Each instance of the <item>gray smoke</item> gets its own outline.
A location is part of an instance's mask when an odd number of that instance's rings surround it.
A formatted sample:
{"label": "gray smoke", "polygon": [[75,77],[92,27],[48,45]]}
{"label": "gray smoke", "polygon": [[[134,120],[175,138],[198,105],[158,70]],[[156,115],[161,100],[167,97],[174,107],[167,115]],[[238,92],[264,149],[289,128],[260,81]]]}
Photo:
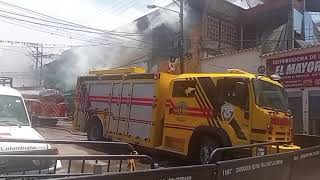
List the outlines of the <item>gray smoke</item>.
{"label": "gray smoke", "polygon": [[34,86],[39,85],[39,81],[35,78],[35,73],[33,69],[33,60],[25,55],[29,52],[25,49],[21,48],[2,48],[4,49],[0,49],[0,76],[5,77],[9,77],[13,78],[13,86],[15,87],[30,86]]}
{"label": "gray smoke", "polygon": [[[122,67],[123,65],[145,67],[148,71],[148,62],[152,57],[152,41],[153,29],[162,26],[164,26],[177,34],[179,31],[179,14],[161,9],[142,17],[131,23],[123,26],[114,30],[120,32],[138,33],[140,35],[129,35],[125,38],[118,36],[107,34],[105,35],[109,37],[102,36],[97,38],[102,39],[107,39],[107,45],[103,46],[83,47],[73,48],[63,53],[57,61],[51,63],[46,66],[46,78],[47,84],[54,84],[59,87],[63,87],[65,90],[74,89],[76,82],[77,76],[86,75],[90,69],[109,68]],[[190,8],[189,6],[185,6],[185,25],[187,25],[191,22],[188,21]],[[179,8],[174,3],[165,8],[171,9],[179,12]]]}

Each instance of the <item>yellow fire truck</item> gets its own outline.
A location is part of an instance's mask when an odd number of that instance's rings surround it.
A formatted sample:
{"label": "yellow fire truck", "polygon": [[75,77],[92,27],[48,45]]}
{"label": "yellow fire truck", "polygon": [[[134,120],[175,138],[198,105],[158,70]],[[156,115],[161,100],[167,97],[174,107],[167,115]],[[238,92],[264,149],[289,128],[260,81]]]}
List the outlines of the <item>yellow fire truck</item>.
{"label": "yellow fire truck", "polygon": [[[73,118],[74,125],[86,129],[89,140],[99,140],[103,138],[112,138],[144,147],[167,151],[196,159],[202,163],[207,162],[211,153],[216,147],[235,146],[268,141],[284,141],[291,142],[293,133],[293,119],[289,109],[286,93],[282,85],[270,77],[248,73],[237,69],[231,69],[224,73],[199,73],[176,75],[164,73],[146,73],[140,68],[128,68],[124,69],[98,70],[90,71],[88,76],[83,76],[78,78],[75,102],[76,108]],[[299,147],[289,144],[280,147],[281,152],[298,149]],[[269,147],[270,153],[274,147]]]}

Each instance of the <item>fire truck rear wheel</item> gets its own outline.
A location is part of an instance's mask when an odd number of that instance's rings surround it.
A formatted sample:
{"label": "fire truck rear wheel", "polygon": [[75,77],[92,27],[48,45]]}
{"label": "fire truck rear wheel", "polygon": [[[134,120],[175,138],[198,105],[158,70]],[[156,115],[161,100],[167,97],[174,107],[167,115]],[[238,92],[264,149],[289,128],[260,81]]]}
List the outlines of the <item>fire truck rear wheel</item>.
{"label": "fire truck rear wheel", "polygon": [[211,137],[205,137],[202,139],[202,143],[200,145],[199,154],[199,158],[198,158],[200,163],[203,164],[207,164],[210,158],[211,153],[217,148],[220,147],[220,144],[215,140]]}
{"label": "fire truck rear wheel", "polygon": [[98,120],[94,120],[87,125],[89,125],[87,131],[87,136],[88,140],[93,141],[98,141],[103,140],[103,128],[101,122]]}

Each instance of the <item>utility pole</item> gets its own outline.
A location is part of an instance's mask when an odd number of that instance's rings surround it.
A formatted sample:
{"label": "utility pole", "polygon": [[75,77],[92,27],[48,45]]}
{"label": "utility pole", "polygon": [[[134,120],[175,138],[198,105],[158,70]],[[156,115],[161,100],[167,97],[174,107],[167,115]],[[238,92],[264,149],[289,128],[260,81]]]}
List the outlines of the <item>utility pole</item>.
{"label": "utility pole", "polygon": [[31,47],[31,51],[30,56],[34,58],[35,62],[35,70],[39,72],[39,85],[42,86],[43,74],[43,58],[51,58],[57,55],[53,54],[44,54],[43,51],[44,48],[42,44],[36,44]]}
{"label": "utility pole", "polygon": [[35,69],[36,71],[39,70],[39,84],[41,87],[42,83],[42,72],[43,58],[42,60],[43,54],[43,45],[36,44],[32,47],[36,50],[31,52],[33,53],[31,55],[35,60]]}
{"label": "utility pole", "polygon": [[288,19],[287,28],[288,32],[287,45],[288,49],[294,49],[295,36],[294,29],[294,5],[293,0],[287,0],[289,1],[288,6],[289,6]]}
{"label": "utility pole", "polygon": [[40,64],[40,86],[42,86],[43,74],[43,46],[41,43],[41,49]]}
{"label": "utility pole", "polygon": [[185,71],[184,53],[184,25],[183,27],[184,23],[184,4],[183,0],[179,0],[180,2],[180,11],[179,16],[180,22],[179,20],[180,24],[180,39],[179,48],[180,64],[180,69],[182,75]]}
{"label": "utility pole", "polygon": [[[184,53],[184,0],[174,0],[173,2],[178,6],[180,7],[180,11],[178,11],[155,5],[147,5],[147,8],[153,9],[154,8],[158,8],[173,12],[179,14],[179,18],[180,28],[178,45],[179,50],[178,50],[180,62],[180,70],[182,75],[185,71]],[[177,2],[179,1],[180,3],[178,4]]]}

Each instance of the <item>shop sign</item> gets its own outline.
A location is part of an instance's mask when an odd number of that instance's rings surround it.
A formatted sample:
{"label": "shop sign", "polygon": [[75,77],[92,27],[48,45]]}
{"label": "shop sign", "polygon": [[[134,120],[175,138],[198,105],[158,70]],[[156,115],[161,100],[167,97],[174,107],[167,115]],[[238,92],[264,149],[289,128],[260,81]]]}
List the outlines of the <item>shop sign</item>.
{"label": "shop sign", "polygon": [[314,53],[303,54],[278,58],[268,59],[266,60],[267,72],[269,75],[276,74],[280,75],[283,80],[284,86],[288,88],[305,87],[311,87],[320,86],[320,52],[312,52]]}

